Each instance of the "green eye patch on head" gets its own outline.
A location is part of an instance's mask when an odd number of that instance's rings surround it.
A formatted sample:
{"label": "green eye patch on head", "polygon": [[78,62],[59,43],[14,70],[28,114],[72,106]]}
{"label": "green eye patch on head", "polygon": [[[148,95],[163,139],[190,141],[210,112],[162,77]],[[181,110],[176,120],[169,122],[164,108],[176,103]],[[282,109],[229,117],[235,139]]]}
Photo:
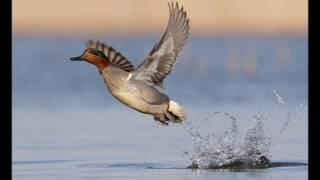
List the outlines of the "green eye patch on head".
{"label": "green eye patch on head", "polygon": [[103,52],[99,50],[91,50],[90,53],[100,57],[107,58]]}

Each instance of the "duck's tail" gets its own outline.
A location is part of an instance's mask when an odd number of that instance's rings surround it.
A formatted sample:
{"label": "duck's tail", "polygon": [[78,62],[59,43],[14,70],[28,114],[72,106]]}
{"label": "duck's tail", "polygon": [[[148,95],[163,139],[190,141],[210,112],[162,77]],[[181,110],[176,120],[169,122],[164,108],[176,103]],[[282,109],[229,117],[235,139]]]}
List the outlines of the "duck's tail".
{"label": "duck's tail", "polygon": [[171,121],[177,123],[181,123],[184,119],[185,121],[187,117],[186,110],[184,108],[174,101],[170,100],[167,112],[165,114],[166,118],[167,118]]}

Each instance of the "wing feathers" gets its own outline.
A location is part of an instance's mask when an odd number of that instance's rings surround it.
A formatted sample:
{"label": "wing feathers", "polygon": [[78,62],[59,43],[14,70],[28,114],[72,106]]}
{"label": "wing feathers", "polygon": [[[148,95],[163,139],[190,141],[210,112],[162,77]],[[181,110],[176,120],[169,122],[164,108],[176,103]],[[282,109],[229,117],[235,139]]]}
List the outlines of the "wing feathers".
{"label": "wing feathers", "polygon": [[[180,9],[178,3],[175,4],[175,6],[173,2],[168,3],[170,15],[166,30],[159,42],[155,44],[149,55],[138,67],[134,72],[136,79],[142,80],[150,84],[162,87],[163,80],[170,72],[178,57],[181,50],[186,42],[188,36],[189,28],[189,20],[182,6]],[[154,64],[158,65],[155,68]],[[156,63],[150,63],[152,62],[158,62]]]}
{"label": "wing feathers", "polygon": [[153,48],[149,54],[135,70],[132,64],[124,57],[112,47],[98,41],[94,42],[91,40],[85,43],[87,48],[92,48],[97,49],[103,51],[109,60],[111,64],[125,71],[129,72],[133,71],[133,75],[136,79],[141,80],[148,84],[152,86],[157,86],[162,87],[163,81],[167,75],[171,72],[173,65],[175,64],[180,52],[185,44],[188,37],[189,31],[189,19],[187,19],[187,15],[183,7],[179,7],[178,3],[168,2],[169,12],[169,20],[166,29],[159,42],[155,44]]}
{"label": "wing feathers", "polygon": [[104,52],[104,53],[109,60],[110,63],[115,66],[125,71],[130,72],[134,70],[134,66],[131,64],[132,63],[120,54],[122,53],[117,52],[113,47],[109,46],[106,44],[99,41],[93,42],[95,41],[90,40],[86,42],[85,45],[88,48],[93,48],[101,51]]}

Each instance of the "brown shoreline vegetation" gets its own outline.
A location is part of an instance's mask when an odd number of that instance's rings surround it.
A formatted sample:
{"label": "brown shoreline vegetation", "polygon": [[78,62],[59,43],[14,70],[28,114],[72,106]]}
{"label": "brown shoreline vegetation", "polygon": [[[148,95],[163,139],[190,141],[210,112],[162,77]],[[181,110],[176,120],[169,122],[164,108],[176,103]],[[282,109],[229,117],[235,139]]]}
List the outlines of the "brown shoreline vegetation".
{"label": "brown shoreline vegetation", "polygon": [[[13,32],[15,35],[48,36],[74,36],[86,34],[94,35],[105,34],[130,36],[140,34],[156,34],[164,31],[169,16],[167,4],[167,0],[66,0],[62,1],[42,0],[15,0],[12,2],[13,8]],[[191,33],[198,35],[250,34],[257,35],[306,35],[308,30],[308,0],[196,0],[178,0],[179,4],[184,6],[190,19],[191,29]]]}

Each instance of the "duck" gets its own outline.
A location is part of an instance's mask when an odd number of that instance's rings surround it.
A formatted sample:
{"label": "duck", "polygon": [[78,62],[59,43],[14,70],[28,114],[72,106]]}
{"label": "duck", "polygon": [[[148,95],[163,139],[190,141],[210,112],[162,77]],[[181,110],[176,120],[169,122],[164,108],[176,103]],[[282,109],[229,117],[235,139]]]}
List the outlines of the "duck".
{"label": "duck", "polygon": [[166,29],[159,42],[155,44],[149,53],[135,69],[133,65],[130,61],[119,52],[106,43],[90,40],[85,42],[85,49],[80,56],[69,58],[73,61],[83,61],[95,65],[103,79],[107,89],[115,98],[125,105],[141,113],[152,115],[155,122],[161,125],[168,126],[169,122],[176,123],[181,123],[187,119],[187,114],[185,108],[171,99],[164,92],[164,79],[171,73],[172,69],[176,62],[182,49],[186,42],[189,34],[189,18],[187,18],[186,12],[181,5],[180,8],[178,3],[168,2],[169,12],[169,20],[167,24]]}

